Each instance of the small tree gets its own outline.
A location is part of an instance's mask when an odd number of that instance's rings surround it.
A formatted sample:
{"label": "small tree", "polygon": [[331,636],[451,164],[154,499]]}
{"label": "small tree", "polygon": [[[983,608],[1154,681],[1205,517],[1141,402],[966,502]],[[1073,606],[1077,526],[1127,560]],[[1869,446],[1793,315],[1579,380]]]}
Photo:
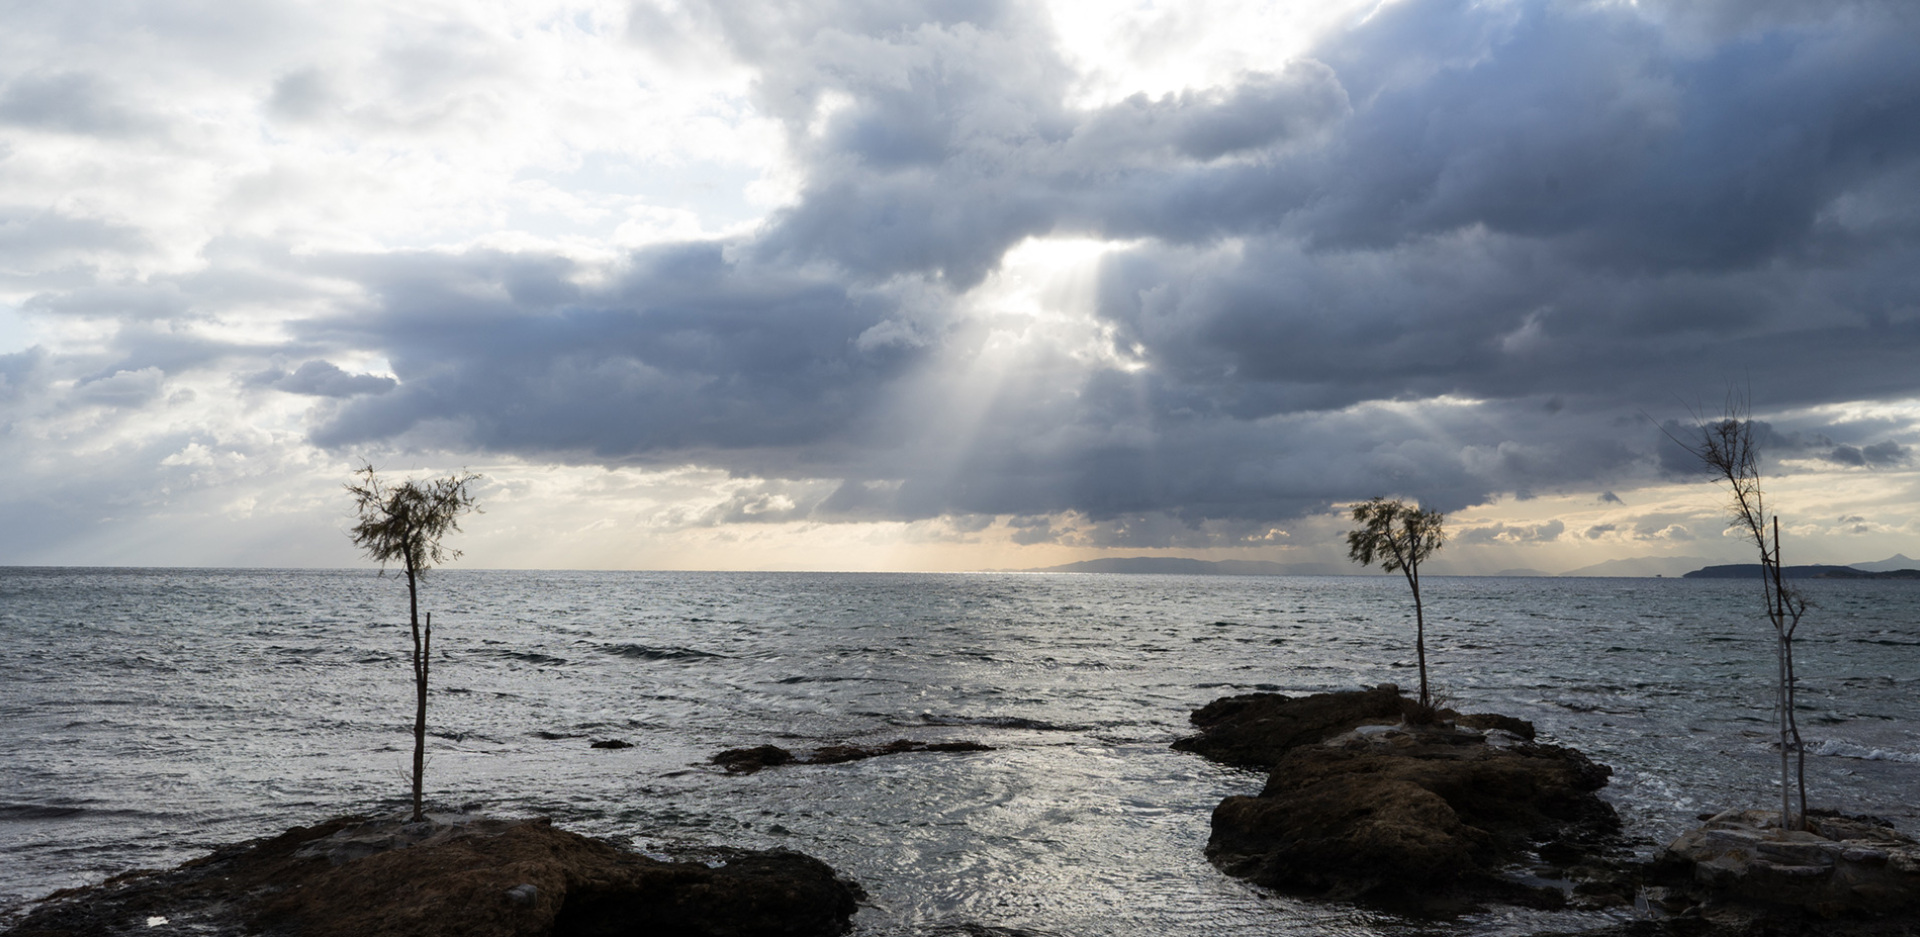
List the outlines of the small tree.
{"label": "small tree", "polygon": [[[1724,418],[1713,422],[1701,421],[1695,440],[1679,440],[1730,489],[1732,522],[1759,551],[1766,608],[1776,639],[1776,718],[1780,756],[1781,827],[1785,830],[1804,829],[1806,804],[1804,751],[1797,725],[1793,638],[1808,603],[1798,591],[1785,583],[1782,570],[1778,516],[1766,514],[1759,472],[1759,449],[1745,399],[1730,394]],[[1793,813],[1790,792],[1797,786],[1800,813]],[[1797,785],[1789,780],[1797,768]]]}
{"label": "small tree", "polygon": [[1353,507],[1352,518],[1364,526],[1347,533],[1350,559],[1367,567],[1378,560],[1384,572],[1402,572],[1410,587],[1416,608],[1416,647],[1420,677],[1419,704],[1424,711],[1432,709],[1424,647],[1424,618],[1420,590],[1419,565],[1444,543],[1443,513],[1408,506],[1402,501],[1377,497]]}
{"label": "small tree", "polygon": [[431,613],[427,614],[423,628],[418,601],[418,582],[432,567],[459,557],[461,552],[444,547],[440,541],[447,533],[459,530],[458,519],[465,512],[479,510],[469,487],[482,476],[468,472],[422,483],[407,479],[396,486],[384,483],[370,464],[357,473],[363,481],[345,486],[354,497],[358,521],[349,534],[354,543],[384,568],[388,562],[397,562],[405,573],[408,590],[416,705],[412,767],[412,821],[424,820],[422,786],[431,642]]}

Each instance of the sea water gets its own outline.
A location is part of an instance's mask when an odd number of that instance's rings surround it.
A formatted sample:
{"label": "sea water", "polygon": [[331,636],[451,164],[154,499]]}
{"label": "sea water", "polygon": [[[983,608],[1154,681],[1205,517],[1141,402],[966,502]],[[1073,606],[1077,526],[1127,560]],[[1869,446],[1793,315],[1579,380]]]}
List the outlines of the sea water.
{"label": "sea water", "polygon": [[[660,854],[713,845],[790,848],[818,856],[861,883],[871,898],[855,919],[859,935],[979,932],[984,925],[1054,935],[1525,933],[1606,923],[1607,916],[1494,912],[1450,923],[1408,921],[1348,905],[1291,900],[1221,875],[1203,859],[1210,810],[1225,795],[1258,792],[1264,777],[1169,750],[1194,708],[1218,696],[1256,691],[1302,693],[1416,681],[1410,596],[1399,576],[1325,578],[1086,575],[529,572],[444,569],[424,581],[422,603],[435,617],[427,792],[434,804],[533,816]],[[18,916],[31,898],[134,868],[167,867],[224,844],[341,814],[401,809],[407,796],[413,707],[404,581],[368,571],[8,569],[0,569],[0,923]],[[1424,582],[1431,678],[1452,707],[1530,718],[1546,739],[1578,747],[1616,770],[1607,792],[1639,849],[1648,853],[1709,810],[1778,803],[1771,716],[1773,649],[1757,582],[1707,580],[1430,578]],[[1920,582],[1814,581],[1797,651],[1813,803],[1888,817],[1910,833],[1920,824]],[[770,743],[792,749],[899,739],[981,741],[991,752],[909,754],[732,776],[706,764],[721,749]],[[603,738],[631,742],[632,749],[592,749]]]}

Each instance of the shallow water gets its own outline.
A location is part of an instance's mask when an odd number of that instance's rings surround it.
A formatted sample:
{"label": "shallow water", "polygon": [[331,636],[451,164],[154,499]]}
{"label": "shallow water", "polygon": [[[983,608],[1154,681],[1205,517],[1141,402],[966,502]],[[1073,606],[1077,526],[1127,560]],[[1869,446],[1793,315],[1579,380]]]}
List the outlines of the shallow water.
{"label": "shallow water", "polygon": [[[1297,693],[1414,680],[1407,590],[1397,577],[1306,578],[979,574],[934,575],[512,572],[436,571],[423,595],[437,622],[427,790],[439,803],[553,817],[564,826],[662,851],[698,844],[790,847],[819,856],[862,882],[873,899],[855,920],[861,935],[912,934],[979,923],[1063,935],[1530,933],[1541,915],[1497,913],[1446,926],[1276,897],[1218,874],[1202,858],[1210,809],[1223,795],[1257,791],[1263,778],[1168,750],[1193,708],[1217,696],[1260,689]],[[337,814],[399,807],[405,794],[412,709],[402,582],[361,571],[46,570],[0,568],[0,916],[34,896],[131,868],[171,865],[217,845]],[[1756,585],[1724,580],[1428,579],[1430,669],[1456,707],[1516,714],[1617,769],[1608,795],[1647,851],[1707,809],[1770,802],[1769,643]],[[1814,803],[1890,817],[1920,831],[1920,583],[1813,581],[1804,585],[1819,605],[1802,628],[1803,718]],[[992,753],[907,755],[730,777],[702,764],[719,749],[770,742],[794,749],[899,738],[981,740]],[[590,750],[598,738],[626,739],[635,749]],[[1556,916],[1555,929],[1605,918]]]}

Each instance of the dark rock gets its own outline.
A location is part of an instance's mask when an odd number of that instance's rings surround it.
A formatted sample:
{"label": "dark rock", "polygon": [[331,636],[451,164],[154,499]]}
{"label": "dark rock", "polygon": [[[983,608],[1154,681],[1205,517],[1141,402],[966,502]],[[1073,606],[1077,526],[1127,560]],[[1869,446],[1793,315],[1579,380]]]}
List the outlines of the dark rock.
{"label": "dark rock", "polygon": [[712,756],[711,763],[718,765],[733,773],[752,773],[767,767],[787,764],[795,759],[790,751],[772,745],[762,745],[757,747],[729,749]]}
{"label": "dark rock", "polygon": [[1202,732],[1175,742],[1172,747],[1235,766],[1271,769],[1287,751],[1297,746],[1314,744],[1364,725],[1396,724],[1402,722],[1452,724],[1484,731],[1499,729],[1531,742],[1536,734],[1531,722],[1499,714],[1461,714],[1450,709],[1423,711],[1416,701],[1403,697],[1395,684],[1382,684],[1369,690],[1327,693],[1298,697],[1267,693],[1249,694],[1216,699],[1193,713],[1189,719]]}
{"label": "dark rock", "polygon": [[143,932],[148,918],[163,917],[178,931],[217,934],[263,933],[291,937],[581,937],[645,932],[721,937],[835,935],[847,931],[861,893],[817,860],[792,852],[729,852],[718,862],[666,862],[634,854],[601,841],[554,829],[545,820],[509,821],[455,815],[420,823],[348,817],[227,848],[168,872],[138,874],[54,895],[7,933],[12,937],[56,937]]}
{"label": "dark rock", "polygon": [[1452,721],[1458,726],[1486,731],[1495,729],[1507,732],[1523,740],[1535,741],[1536,731],[1532,722],[1501,714],[1491,713],[1457,714],[1450,710],[1441,710],[1441,721]]}
{"label": "dark rock", "polygon": [[836,745],[817,749],[801,762],[813,764],[837,764],[886,755],[922,752],[961,753],[991,751],[991,747],[980,743],[966,740],[928,743],[901,739],[883,745],[873,746]]}
{"label": "dark rock", "polygon": [[1875,818],[1843,816],[1831,813],[1810,816],[1806,831],[1781,831],[1777,812],[1729,809],[1676,839],[1653,863],[1651,877],[1702,905],[1740,904],[1769,909],[1791,909],[1822,918],[1920,912],[1920,844]]}
{"label": "dark rock", "polygon": [[797,756],[786,750],[772,745],[726,750],[712,757],[711,762],[733,773],[752,773],[764,768],[787,764],[837,764],[887,755],[922,752],[966,753],[994,750],[989,746],[974,741],[923,742],[900,739],[883,745],[874,746],[836,745],[819,748],[804,756]]}
{"label": "dark rock", "polygon": [[618,739],[609,739],[590,742],[590,748],[597,749],[609,749],[614,750],[632,748],[634,744]]}
{"label": "dark rock", "polygon": [[1459,888],[1489,893],[1513,891],[1497,869],[1522,857],[1533,843],[1595,839],[1618,831],[1617,815],[1592,793],[1607,772],[1571,749],[1517,741],[1497,745],[1448,727],[1383,727],[1359,730],[1321,745],[1296,747],[1283,756],[1259,797],[1229,797],[1215,810],[1208,855],[1222,870],[1283,891],[1328,897],[1394,900]]}
{"label": "dark rock", "polygon": [[[1568,899],[1562,888],[1523,880],[1502,871],[1540,847],[1557,865],[1577,864],[1610,847],[1620,825],[1614,810],[1595,795],[1612,772],[1572,749],[1534,743],[1532,724],[1503,715],[1424,710],[1389,684],[1371,690],[1293,698],[1261,693],[1218,700],[1193,715],[1203,732],[1174,746],[1231,764],[1272,768],[1267,785],[1258,797],[1229,797],[1215,809],[1208,855],[1222,870],[1289,893],[1366,900],[1433,910],[1462,910],[1484,899],[1552,909]],[[1578,899],[1583,906],[1605,904],[1620,888],[1605,884]]]}
{"label": "dark rock", "polygon": [[1404,719],[1406,702],[1392,683],[1364,691],[1331,693],[1295,697],[1266,693],[1240,695],[1214,700],[1193,713],[1189,721],[1202,730],[1200,734],[1173,742],[1173,749],[1199,754],[1211,760],[1243,767],[1272,768],[1289,749],[1319,742],[1362,725],[1396,723]]}

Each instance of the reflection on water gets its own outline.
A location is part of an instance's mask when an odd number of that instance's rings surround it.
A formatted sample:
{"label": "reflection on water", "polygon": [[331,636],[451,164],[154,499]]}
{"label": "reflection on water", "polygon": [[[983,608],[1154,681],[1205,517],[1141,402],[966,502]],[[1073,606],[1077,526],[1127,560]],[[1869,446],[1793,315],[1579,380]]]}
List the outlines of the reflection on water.
{"label": "reflection on water", "polygon": [[[1068,935],[1528,933],[1579,927],[1583,919],[1502,910],[1452,924],[1413,923],[1351,907],[1287,901],[1218,875],[1202,858],[1209,812],[1223,795],[1256,791],[1263,779],[1168,750],[1194,707],[1216,696],[1259,689],[1305,692],[1411,679],[1410,612],[1399,580],[1133,576],[540,573],[445,570],[426,592],[440,627],[427,789],[445,804],[551,815],[564,825],[658,850],[705,844],[784,846],[816,854],[861,881],[873,898],[856,920],[863,935],[926,933],[973,923]],[[172,864],[225,842],[340,813],[401,806],[411,739],[403,587],[365,572],[12,570],[0,579],[0,907],[131,867]],[[1456,706],[1514,713],[1617,768],[1610,795],[1647,851],[1706,809],[1768,800],[1770,651],[1755,589],[1727,581],[1434,579],[1429,587],[1431,668]],[[1920,588],[1901,582],[1808,582],[1819,606],[1802,630],[1804,723],[1815,748],[1808,776],[1816,803],[1886,815],[1915,830]],[[731,776],[703,764],[720,749],[771,742],[790,748],[902,738],[982,740],[994,752],[907,755]],[[587,748],[603,737],[636,743],[624,751]]]}

